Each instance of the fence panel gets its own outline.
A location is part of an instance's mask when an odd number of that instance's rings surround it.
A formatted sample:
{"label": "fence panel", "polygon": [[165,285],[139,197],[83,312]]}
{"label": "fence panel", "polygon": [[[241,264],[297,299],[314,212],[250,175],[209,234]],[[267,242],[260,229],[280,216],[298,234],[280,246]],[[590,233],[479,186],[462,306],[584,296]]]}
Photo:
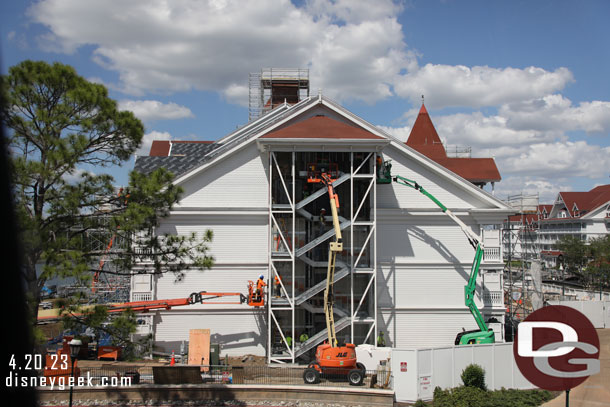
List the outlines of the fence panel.
{"label": "fence panel", "polygon": [[429,400],[433,398],[433,389],[438,386],[444,389],[456,387],[462,384],[460,375],[467,365],[474,363],[480,365],[485,371],[485,377],[488,388],[492,390],[503,388],[531,389],[535,387],[522,376],[516,365],[512,351],[512,343],[473,345],[424,349],[392,349],[392,380],[396,401],[403,402],[414,402],[418,399]]}
{"label": "fence panel", "polygon": [[605,306],[606,302],[602,301],[588,301],[569,300],[565,301],[549,301],[549,304],[554,305],[561,305],[573,308],[584,314],[591,322],[595,328],[610,328],[610,326],[607,322],[608,318],[604,315],[607,313],[607,306]]}

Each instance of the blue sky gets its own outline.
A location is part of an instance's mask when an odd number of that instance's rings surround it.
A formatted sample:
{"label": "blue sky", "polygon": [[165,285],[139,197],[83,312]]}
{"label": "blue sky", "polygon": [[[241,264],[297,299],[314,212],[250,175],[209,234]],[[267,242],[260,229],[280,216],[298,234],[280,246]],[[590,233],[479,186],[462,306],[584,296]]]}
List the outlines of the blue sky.
{"label": "blue sky", "polygon": [[[539,193],[543,203],[552,200],[560,190],[587,190],[610,181],[610,45],[610,1],[404,1],[312,0],[308,1],[268,0],[246,1],[134,0],[127,2],[116,0],[44,0],[0,3],[0,31],[4,71],[24,59],[58,61],[74,66],[83,77],[105,84],[122,108],[134,111],[146,124],[146,139],[140,153],[146,153],[152,139],[218,139],[247,121],[247,75],[264,67],[309,67],[313,94],[319,90],[362,117],[406,141],[424,93],[426,105],[442,139],[449,145],[471,146],[473,157],[494,156],[504,180],[495,187],[500,199],[517,192]],[[132,162],[111,171],[119,183],[125,183]]]}

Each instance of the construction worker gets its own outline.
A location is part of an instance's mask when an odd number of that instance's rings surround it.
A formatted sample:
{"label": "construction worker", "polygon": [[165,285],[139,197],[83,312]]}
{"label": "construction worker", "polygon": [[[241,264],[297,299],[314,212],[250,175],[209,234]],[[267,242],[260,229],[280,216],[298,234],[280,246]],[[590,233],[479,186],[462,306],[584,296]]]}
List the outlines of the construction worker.
{"label": "construction worker", "polygon": [[384,336],[384,332],[382,331],[381,330],[377,339],[377,347],[385,347],[386,345]]}
{"label": "construction worker", "polygon": [[320,234],[322,233],[323,229],[326,224],[326,220],[325,218],[326,214],[326,210],[325,208],[321,208],[319,217],[320,227]]}
{"label": "construction worker", "polygon": [[259,279],[257,281],[257,300],[260,301],[263,297],[263,295],[264,287],[268,285],[264,282],[264,275],[260,274]]}
{"label": "construction worker", "polygon": [[286,344],[288,348],[291,348],[292,344],[292,337],[287,333],[285,337],[286,339]]}
{"label": "construction worker", "polygon": [[299,342],[302,343],[306,342],[309,338],[309,337],[306,332],[304,332],[300,335],[299,340]]}
{"label": "construction worker", "polygon": [[275,287],[276,298],[281,298],[281,277],[277,274],[276,273],[274,280],[274,289]]}

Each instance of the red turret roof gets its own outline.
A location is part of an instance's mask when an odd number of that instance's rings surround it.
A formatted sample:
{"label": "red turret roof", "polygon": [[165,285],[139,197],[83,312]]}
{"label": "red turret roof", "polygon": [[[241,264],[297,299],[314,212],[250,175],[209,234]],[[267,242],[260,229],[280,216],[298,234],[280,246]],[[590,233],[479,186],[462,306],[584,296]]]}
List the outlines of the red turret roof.
{"label": "red turret roof", "polygon": [[445,149],[437,133],[429,115],[424,105],[422,104],[420,111],[412,129],[406,144],[411,147],[430,158],[434,159],[441,158],[447,158]]}
{"label": "red turret roof", "polygon": [[422,104],[417,118],[414,124],[406,144],[441,165],[471,182],[476,183],[496,182],[502,180],[493,158],[461,158],[447,157],[446,151],[424,105]]}

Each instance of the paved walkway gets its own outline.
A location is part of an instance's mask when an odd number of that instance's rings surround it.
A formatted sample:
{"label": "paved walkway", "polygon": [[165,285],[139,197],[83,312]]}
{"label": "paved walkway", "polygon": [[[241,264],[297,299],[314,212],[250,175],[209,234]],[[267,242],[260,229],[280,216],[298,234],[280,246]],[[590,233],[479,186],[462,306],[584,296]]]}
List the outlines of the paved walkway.
{"label": "paved walkway", "polygon": [[[610,406],[610,329],[602,329],[597,331],[600,339],[601,350],[600,355],[601,369],[600,373],[590,377],[583,383],[570,391],[570,407],[601,407]],[[565,406],[565,394],[562,394],[553,400],[543,405],[543,407],[561,407]]]}

